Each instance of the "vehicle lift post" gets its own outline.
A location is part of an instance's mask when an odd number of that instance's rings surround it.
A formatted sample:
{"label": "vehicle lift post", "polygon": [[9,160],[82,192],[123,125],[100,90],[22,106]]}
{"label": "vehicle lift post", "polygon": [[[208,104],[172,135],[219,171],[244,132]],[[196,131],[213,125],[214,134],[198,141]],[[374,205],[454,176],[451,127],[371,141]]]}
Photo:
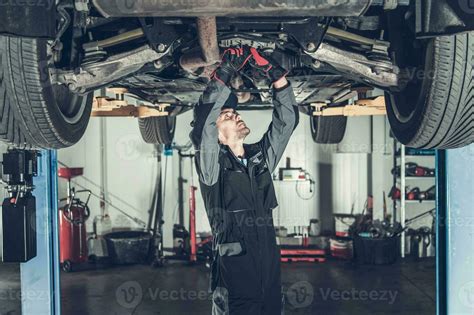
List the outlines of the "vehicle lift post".
{"label": "vehicle lift post", "polygon": [[474,217],[473,209],[474,201],[474,144],[463,148],[444,151],[439,149],[436,156],[437,164],[436,174],[437,180],[437,211],[436,252],[437,266],[437,293],[436,297],[437,307],[437,315],[452,314],[472,314],[474,310]]}
{"label": "vehicle lift post", "polygon": [[37,253],[36,257],[25,263],[20,263],[21,287],[21,300],[22,314],[28,315],[43,314],[59,315],[61,313],[60,294],[59,230],[58,217],[58,195],[57,172],[57,154],[55,150],[41,150],[38,159],[38,176],[33,178],[35,187],[33,194],[36,198],[36,223]]}

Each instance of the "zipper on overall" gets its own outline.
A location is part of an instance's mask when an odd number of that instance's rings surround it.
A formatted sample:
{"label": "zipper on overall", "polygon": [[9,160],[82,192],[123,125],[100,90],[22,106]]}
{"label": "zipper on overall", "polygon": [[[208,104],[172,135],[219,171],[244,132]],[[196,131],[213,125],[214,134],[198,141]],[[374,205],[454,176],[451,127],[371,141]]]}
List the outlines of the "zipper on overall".
{"label": "zipper on overall", "polygon": [[[255,165],[251,159],[248,159],[248,174],[250,182],[250,186],[252,194],[252,201],[254,209],[254,213],[257,221],[257,208],[255,192],[254,187],[254,167]],[[265,290],[263,280],[263,264],[262,266],[263,259],[261,259],[260,264],[260,274],[261,280],[260,286],[261,284],[262,298],[264,299],[265,294]],[[258,250],[259,252],[259,256],[262,257],[262,252],[260,240],[259,235],[259,229],[256,220],[255,224],[255,228],[257,229],[256,233]]]}
{"label": "zipper on overall", "polygon": [[[251,158],[247,158],[247,168],[246,166],[247,175],[249,176],[250,186],[252,197],[253,210],[256,220],[257,218],[257,206],[255,193],[254,186],[254,169],[255,165],[252,158],[255,158],[255,155]],[[260,263],[260,274],[261,280],[260,282],[262,295],[262,299],[264,299],[265,293],[264,285],[263,280],[263,258]],[[255,228],[257,229],[256,233],[258,250],[259,252],[259,256],[262,257],[262,252],[259,235],[258,229],[257,222],[255,222]],[[242,169],[243,165],[241,161],[236,157],[232,150],[229,150],[236,161],[237,160],[239,163],[239,168]]]}

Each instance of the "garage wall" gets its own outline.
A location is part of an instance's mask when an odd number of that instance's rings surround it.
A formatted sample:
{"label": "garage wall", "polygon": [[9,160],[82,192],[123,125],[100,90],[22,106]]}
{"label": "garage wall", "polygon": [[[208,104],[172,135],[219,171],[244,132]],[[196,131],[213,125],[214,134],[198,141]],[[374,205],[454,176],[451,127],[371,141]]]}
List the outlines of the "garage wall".
{"label": "garage wall", "polygon": [[[274,210],[275,223],[291,228],[313,218],[320,219],[321,231],[333,231],[333,213],[350,213],[352,206],[356,214],[363,209],[367,194],[374,194],[374,215],[376,219],[382,217],[383,191],[387,196],[387,206],[391,213],[392,203],[388,196],[392,183],[391,170],[393,157],[392,140],[389,136],[389,127],[385,117],[349,118],[345,139],[340,145],[317,145],[312,142],[308,116],[300,114],[300,122],[278,167],[284,167],[286,157],[291,157],[292,167],[303,167],[315,180],[314,193],[310,193],[308,184],[283,183],[275,182],[280,206]],[[141,138],[136,119],[130,118],[91,118],[86,134],[77,144],[70,148],[58,150],[58,160],[68,166],[84,167],[84,176],[73,180],[100,196],[101,181],[107,186],[106,199],[133,217],[147,222],[155,187],[155,179],[158,171],[157,154],[154,146],[144,143]],[[164,228],[165,246],[172,246],[172,225],[178,221],[177,195],[178,157],[175,151],[172,156],[163,157],[162,168],[167,162],[165,189],[165,224]],[[243,118],[252,130],[247,142],[258,141],[267,128],[271,120],[271,110],[242,112]],[[178,117],[178,128],[175,137],[176,144],[183,145],[189,141],[190,123],[193,112],[187,112]],[[114,227],[126,227],[139,228],[137,224],[106,204],[102,209],[109,212]],[[199,189],[197,195],[197,231],[206,231],[210,230]],[[87,223],[87,231],[92,231],[93,218],[101,213],[101,205],[98,198],[93,196],[90,201],[91,217]],[[184,177],[191,180],[191,163],[188,159],[184,161]],[[66,197],[66,181],[59,178],[59,198]],[[188,187],[185,191],[185,224],[188,225]],[[101,153],[107,159],[105,170],[101,166]],[[197,173],[193,172],[194,185],[198,186]],[[101,151],[101,136],[105,147]],[[6,150],[6,146],[1,144],[0,149]]]}
{"label": "garage wall", "polygon": [[[106,198],[115,206],[123,210],[130,215],[146,222],[154,188],[154,180],[157,169],[156,156],[153,146],[146,144],[141,140],[136,119],[128,118],[97,118],[93,117],[90,122],[85,135],[77,144],[72,147],[58,151],[58,160],[71,167],[84,167],[84,176],[76,178],[74,182],[92,191],[99,196],[101,192],[101,155],[100,136],[104,136],[105,143],[106,166],[103,174],[108,188]],[[139,227],[136,223],[121,214],[109,206],[105,206],[104,210],[109,211],[114,227]],[[91,217],[87,222],[87,231],[92,231],[93,218],[101,213],[99,198],[92,196],[90,201]],[[66,196],[66,180],[59,178],[59,198]],[[101,133],[101,119],[105,123]]]}
{"label": "garage wall", "polygon": [[[333,230],[332,213],[349,213],[353,203],[356,214],[362,208],[367,194],[371,192],[378,197],[384,189],[388,193],[391,186],[391,153],[379,150],[368,151],[370,135],[364,126],[370,126],[370,122],[350,118],[347,131],[349,135],[341,145],[317,145],[312,142],[309,126],[309,118],[305,115],[301,115],[299,124],[278,167],[284,167],[286,157],[290,157],[292,166],[305,168],[315,181],[314,194],[309,193],[309,185],[276,182],[278,197],[281,205],[274,211],[275,223],[291,228],[312,218],[320,219],[322,232]],[[84,176],[73,180],[100,196],[101,179],[107,183],[106,199],[132,216],[147,222],[155,185],[155,178],[158,171],[157,156],[154,146],[144,143],[141,139],[136,120],[132,118],[91,118],[86,134],[75,146],[57,151],[59,161],[69,166],[84,167]],[[165,224],[164,228],[165,246],[171,246],[172,232],[172,225],[178,221],[177,194],[178,159],[175,151],[171,157],[163,157],[163,168],[167,162],[165,189]],[[271,111],[261,111],[243,112],[242,114],[252,131],[247,142],[258,141],[267,128],[271,118]],[[188,142],[192,113],[188,112],[178,117],[178,128],[175,138],[177,144],[182,145]],[[140,227],[135,223],[109,206],[104,206],[111,216],[114,227]],[[210,231],[199,189],[197,195],[197,231]],[[90,201],[91,217],[87,223],[87,231],[92,231],[92,219],[101,213],[101,206],[98,198],[93,196]],[[105,177],[101,178],[101,139],[102,135],[104,140],[105,154],[107,161],[104,173]],[[66,181],[59,178],[59,198],[66,196]],[[190,180],[191,162],[185,159],[183,173]],[[188,225],[188,188],[185,192],[185,224]],[[385,124],[384,117],[373,126],[378,130]],[[376,209],[381,209],[382,199],[375,197]],[[194,171],[194,184],[198,187],[197,176]],[[359,145],[354,145],[355,138],[359,141]],[[373,171],[370,175],[369,165]]]}
{"label": "garage wall", "polygon": [[372,137],[373,142],[372,149],[372,153],[369,162],[371,165],[371,183],[368,185],[374,198],[374,219],[383,219],[383,194],[385,193],[387,204],[387,210],[390,215],[393,211],[393,203],[389,196],[388,196],[393,185],[393,178],[391,172],[393,165],[393,138],[390,137],[390,129],[387,118],[382,116],[376,117],[372,117],[373,130]]}
{"label": "garage wall", "polygon": [[[295,131],[277,169],[285,166],[286,157],[290,157],[292,167],[301,167],[307,171],[315,181],[314,194],[310,193],[307,183],[303,184],[275,182],[276,191],[280,206],[273,211],[275,224],[287,227],[292,231],[292,226],[307,224],[311,218],[319,219],[322,231],[334,231],[333,213],[350,213],[353,207],[355,214],[361,212],[370,193],[375,196],[374,218],[382,218],[383,190],[388,196],[392,183],[391,171],[392,165],[392,140],[384,129],[386,125],[385,117],[374,117],[375,122],[369,117],[349,119],[344,140],[338,145],[317,145],[311,140],[309,117],[301,113],[299,125]],[[251,129],[251,133],[247,139],[248,143],[258,141],[271,121],[271,110],[266,111],[249,111],[241,113],[243,118]],[[168,168],[168,177],[172,173],[173,183],[168,184],[166,208],[177,211],[177,158],[172,157],[174,168]],[[191,129],[188,124],[193,114],[189,112],[178,117],[181,129],[177,130],[175,139],[178,144],[186,143]],[[210,230],[202,201],[198,190],[197,217],[197,230]],[[185,162],[184,176],[189,176],[189,163]],[[177,221],[177,212],[172,216],[167,219]],[[387,198],[389,211],[392,202]],[[194,179],[197,186],[197,174]]]}
{"label": "garage wall", "polygon": [[[309,120],[307,116],[301,115],[300,122],[291,139],[277,169],[285,166],[286,158],[291,158],[291,167],[302,167],[316,180],[316,184],[314,193],[309,193],[309,185],[292,183],[285,183],[275,182],[276,190],[280,205],[274,211],[275,223],[289,227],[299,225],[298,222],[309,222],[309,218],[319,218],[317,203],[318,204],[319,195],[317,191],[318,183],[318,174],[317,161],[315,157],[317,153],[316,147],[312,141],[309,126]],[[258,141],[266,130],[271,121],[272,111],[268,110],[265,111],[245,111],[241,112],[242,117],[252,131],[245,142],[250,143]],[[168,183],[165,199],[167,209],[172,209],[175,214],[167,219],[177,221],[177,182],[176,178],[177,174],[177,157],[173,157],[173,168],[168,168],[168,176],[172,174],[173,183]],[[188,141],[188,137],[191,127],[188,125],[192,118],[192,113],[188,112],[178,117],[180,129],[178,129],[175,136],[175,140],[177,144],[184,144]],[[210,229],[201,196],[198,189],[197,200],[197,231],[210,231]],[[184,165],[184,171],[185,177],[189,177],[190,171],[190,166],[187,160]],[[194,181],[196,186],[199,186],[197,180],[197,174],[194,172]],[[184,209],[188,212],[187,203]],[[297,188],[300,196],[295,193]],[[186,225],[188,221],[186,216]],[[283,185],[287,187],[279,187]]]}

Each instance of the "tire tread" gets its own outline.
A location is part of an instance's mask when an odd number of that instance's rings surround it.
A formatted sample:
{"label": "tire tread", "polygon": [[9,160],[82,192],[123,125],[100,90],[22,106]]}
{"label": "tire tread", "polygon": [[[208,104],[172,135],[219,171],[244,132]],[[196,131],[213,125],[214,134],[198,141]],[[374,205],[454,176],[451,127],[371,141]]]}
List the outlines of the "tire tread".
{"label": "tire tread", "polygon": [[46,70],[44,64],[48,62],[44,58],[40,46],[45,44],[44,40],[31,38],[23,38],[11,36],[0,36],[1,45],[0,52],[4,58],[4,63],[3,67],[9,71],[8,75],[4,74],[5,83],[1,85],[5,88],[8,95],[10,107],[10,115],[14,115],[13,123],[15,124],[15,128],[24,136],[18,136],[14,139],[25,139],[26,143],[36,148],[57,149],[66,147],[72,145],[76,142],[67,138],[64,130],[60,131],[55,123],[49,111],[48,102],[45,91],[50,83],[46,75],[48,75],[41,72]]}
{"label": "tire tread", "polygon": [[417,148],[432,148],[445,149],[461,147],[474,142],[474,121],[473,117],[474,105],[474,32],[470,32],[451,36],[442,36],[435,39],[434,46],[434,68],[433,83],[427,100],[426,109],[419,130],[411,140],[406,145]]}
{"label": "tire tread", "polygon": [[[6,56],[2,49],[0,49],[0,141],[12,146],[19,148],[28,149],[30,148],[24,135],[19,127],[18,121],[17,121],[12,112],[10,100],[8,96],[7,91],[5,80],[5,71],[6,67],[5,60]],[[4,38],[0,36],[0,47],[4,46]]]}
{"label": "tire tread", "polygon": [[164,117],[159,117],[139,118],[138,121],[140,132],[144,141],[151,144],[171,144],[174,134],[174,128],[176,117],[162,116]]}
{"label": "tire tread", "polygon": [[347,122],[347,116],[329,116],[325,117],[319,116],[310,116],[311,131],[314,142],[322,144],[336,144],[342,141],[345,133]]}

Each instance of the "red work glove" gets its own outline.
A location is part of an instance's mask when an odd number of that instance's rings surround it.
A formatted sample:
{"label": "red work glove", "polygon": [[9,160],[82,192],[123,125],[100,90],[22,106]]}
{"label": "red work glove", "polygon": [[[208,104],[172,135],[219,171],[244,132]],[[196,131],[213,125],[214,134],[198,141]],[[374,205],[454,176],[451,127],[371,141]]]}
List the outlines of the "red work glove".
{"label": "red work glove", "polygon": [[252,57],[249,61],[249,65],[260,72],[264,76],[270,79],[272,83],[277,81],[288,74],[288,71],[280,65],[272,58],[268,56],[262,56],[256,49],[252,47],[250,51]]}
{"label": "red work glove", "polygon": [[250,53],[250,46],[245,45],[241,47],[232,47],[227,49],[223,52],[221,62],[217,69],[213,73],[211,77],[213,79],[219,81],[224,84],[228,85],[235,72],[237,72],[243,68],[247,63],[252,56]]}

